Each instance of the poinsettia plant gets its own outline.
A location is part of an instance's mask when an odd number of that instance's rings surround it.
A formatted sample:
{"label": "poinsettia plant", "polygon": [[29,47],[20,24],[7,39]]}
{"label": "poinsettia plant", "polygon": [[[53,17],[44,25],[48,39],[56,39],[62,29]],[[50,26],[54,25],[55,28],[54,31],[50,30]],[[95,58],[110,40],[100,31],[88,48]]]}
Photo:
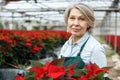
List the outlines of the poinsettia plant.
{"label": "poinsettia plant", "polygon": [[108,69],[106,68],[99,68],[96,64],[90,63],[89,65],[85,65],[83,69],[76,69],[74,68],[76,63],[74,64],[72,64],[66,67],[65,68],[63,64],[64,60],[63,58],[61,59],[56,59],[50,62],[46,62],[44,65],[40,63],[31,67],[32,68],[28,69],[29,73],[30,74],[26,76],[28,77],[24,79],[27,80],[106,80],[104,76],[107,72],[108,74]]}
{"label": "poinsettia plant", "polygon": [[[53,53],[54,48],[58,47],[64,43],[68,38],[70,34],[66,33],[66,31],[49,30],[41,30],[33,31],[35,30],[30,31],[22,30],[0,30],[0,68],[19,68],[19,66],[29,64],[29,60],[38,60],[46,57],[46,55],[52,56],[56,57],[56,54]],[[50,52],[51,51],[53,52]]]}

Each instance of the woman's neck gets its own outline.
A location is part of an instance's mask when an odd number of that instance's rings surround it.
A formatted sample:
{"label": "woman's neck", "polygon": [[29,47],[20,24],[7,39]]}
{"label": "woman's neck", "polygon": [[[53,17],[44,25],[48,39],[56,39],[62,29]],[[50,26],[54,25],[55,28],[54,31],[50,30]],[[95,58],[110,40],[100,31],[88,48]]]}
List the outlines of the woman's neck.
{"label": "woman's neck", "polygon": [[78,36],[73,36],[72,43],[73,44],[74,44],[82,37]]}

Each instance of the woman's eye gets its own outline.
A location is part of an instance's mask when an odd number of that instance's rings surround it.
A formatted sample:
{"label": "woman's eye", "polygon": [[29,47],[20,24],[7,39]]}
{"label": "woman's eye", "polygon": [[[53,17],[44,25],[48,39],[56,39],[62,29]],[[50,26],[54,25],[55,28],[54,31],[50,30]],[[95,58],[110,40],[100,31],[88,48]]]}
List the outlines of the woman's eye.
{"label": "woman's eye", "polygon": [[79,18],[79,20],[86,20],[83,18]]}
{"label": "woman's eye", "polygon": [[68,18],[71,19],[72,19],[72,20],[76,18],[72,17]]}

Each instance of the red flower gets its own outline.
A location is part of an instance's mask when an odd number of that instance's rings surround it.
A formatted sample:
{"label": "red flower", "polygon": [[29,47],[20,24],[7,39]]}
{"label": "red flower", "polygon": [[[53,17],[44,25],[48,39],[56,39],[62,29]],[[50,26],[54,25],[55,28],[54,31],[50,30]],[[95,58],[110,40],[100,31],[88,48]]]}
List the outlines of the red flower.
{"label": "red flower", "polygon": [[22,76],[18,75],[17,75],[15,79],[16,80],[24,80],[24,78]]}
{"label": "red flower", "polygon": [[54,79],[57,78],[62,75],[65,74],[64,67],[62,66],[63,67],[58,67],[54,65],[49,65],[48,68],[47,73],[49,73],[45,76],[50,77]]}
{"label": "red flower", "polygon": [[58,60],[60,59],[56,60],[55,60],[51,62],[46,62],[46,63],[45,65],[41,67],[35,66],[30,69],[30,71],[34,71],[35,72],[34,76],[34,80],[38,80],[40,77],[40,79],[44,79],[45,78],[46,80],[50,80],[48,79],[51,78],[54,80],[97,80],[99,77],[101,80],[105,79],[104,77],[104,73],[108,72],[107,71],[107,69],[105,68],[100,68],[95,64],[91,63],[88,65],[84,65],[86,66],[82,69],[77,69],[75,70],[73,66],[75,65],[73,64],[66,67],[64,67],[62,63],[64,62],[61,62],[65,60],[63,59]]}
{"label": "red flower", "polygon": [[98,74],[102,73],[106,73],[107,71],[107,69],[103,68],[99,68],[96,64],[90,63],[90,64],[84,67],[84,69],[88,70],[87,71],[86,75],[85,75],[88,79]]}
{"label": "red flower", "polygon": [[43,78],[45,73],[44,69],[42,68],[38,69],[35,73],[34,78],[34,80],[38,80],[38,78]]}
{"label": "red flower", "polygon": [[31,68],[30,67],[30,71],[34,71],[35,72],[34,79],[35,80],[39,79],[37,78],[50,77],[54,79],[60,77],[60,76],[65,74],[64,67],[62,66],[63,67],[58,67],[54,65],[50,65],[52,64],[49,62],[47,62],[44,67],[41,67],[35,66]]}
{"label": "red flower", "polygon": [[39,49],[36,45],[31,49],[30,50],[31,53],[36,53],[34,52],[40,51],[40,47]]}
{"label": "red flower", "polygon": [[29,43],[24,44],[27,46],[31,46],[31,44]]}
{"label": "red flower", "polygon": [[96,70],[95,69],[95,74],[98,74],[104,72],[109,73],[106,71],[108,70],[104,68],[100,68]]}
{"label": "red flower", "polygon": [[28,38],[26,41],[28,43],[32,42],[30,41],[32,40]]}
{"label": "red flower", "polygon": [[43,78],[44,76],[45,71],[44,70],[42,67],[37,66],[33,66],[33,67],[28,70],[30,71],[34,71],[35,72],[34,79],[35,80],[37,80],[39,78]]}
{"label": "red flower", "polygon": [[68,76],[70,79],[75,71],[74,66],[74,65],[70,65],[66,67],[66,71],[68,75]]}
{"label": "red flower", "polygon": [[33,49],[35,51],[39,51],[40,49],[35,45]]}
{"label": "red flower", "polygon": [[77,80],[87,80],[89,79],[84,76],[79,76],[81,77]]}

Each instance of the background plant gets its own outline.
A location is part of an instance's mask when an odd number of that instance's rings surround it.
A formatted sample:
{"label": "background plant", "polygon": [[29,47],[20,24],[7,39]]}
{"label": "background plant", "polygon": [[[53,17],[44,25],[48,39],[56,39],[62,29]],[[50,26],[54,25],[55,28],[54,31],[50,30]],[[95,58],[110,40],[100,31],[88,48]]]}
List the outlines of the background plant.
{"label": "background plant", "polygon": [[71,35],[69,34],[64,31],[59,31],[47,30],[31,31],[19,30],[21,31],[11,30],[0,30],[0,60],[1,64],[9,64],[7,65],[12,64],[18,66],[20,64],[25,65],[23,64],[29,63],[29,60],[36,60],[41,59],[46,57],[46,55],[52,55],[53,53],[54,52],[50,52],[54,50],[54,48],[58,47],[64,43],[68,38]]}

